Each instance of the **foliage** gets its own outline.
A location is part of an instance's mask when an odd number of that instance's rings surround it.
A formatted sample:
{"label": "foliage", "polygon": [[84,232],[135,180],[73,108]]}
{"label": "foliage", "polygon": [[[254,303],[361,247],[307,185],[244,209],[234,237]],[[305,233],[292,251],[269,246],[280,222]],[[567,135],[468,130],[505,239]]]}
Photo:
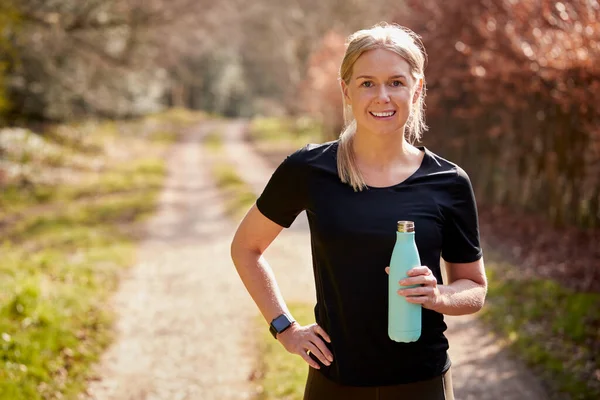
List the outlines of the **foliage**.
{"label": "foliage", "polygon": [[11,35],[18,31],[20,23],[20,16],[11,4],[3,2],[0,6],[0,127],[2,123],[5,115],[10,108],[10,103],[6,91],[7,81],[6,71],[8,67],[8,60],[14,59],[15,55],[15,49],[11,46],[10,41]]}
{"label": "foliage", "polygon": [[19,18],[20,29],[9,29],[5,39],[16,52],[13,58],[0,53],[0,61],[7,64],[7,95],[13,104],[11,116],[13,121],[36,120],[66,120],[83,114],[110,117],[132,116],[154,111],[163,105],[201,109],[230,116],[249,116],[256,112],[269,115],[296,114],[300,111],[296,87],[304,80],[308,58],[319,43],[321,36],[331,29],[348,32],[386,17],[402,7],[402,2],[391,3],[382,0],[346,2],[339,0],[328,1],[306,0],[289,4],[267,0],[254,1],[251,7],[239,0],[212,1],[204,0],[155,0],[148,2],[133,0],[97,0],[86,2],[75,0],[51,0],[41,3],[36,0],[5,0],[0,7],[0,16],[9,6]]}
{"label": "foliage", "polygon": [[325,135],[332,140],[337,137],[341,131],[344,123],[343,118],[342,93],[338,78],[340,65],[345,51],[345,38],[331,30],[323,38],[318,48],[310,57],[308,62],[306,82],[301,86],[303,98],[303,104],[306,111],[323,121]]}
{"label": "foliage", "polygon": [[[0,35],[0,45],[5,41],[12,50],[11,54],[0,52],[0,64],[6,64],[7,95],[12,104],[11,121],[36,120],[68,120],[82,116],[93,115],[103,117],[126,117],[154,112],[162,109],[169,82],[168,69],[178,56],[181,46],[173,42],[171,47],[162,47],[173,38],[181,40],[186,37],[189,26],[202,20],[203,13],[195,12],[203,7],[205,12],[211,9],[209,1],[159,0],[148,3],[131,0],[118,1],[102,0],[83,2],[75,0],[59,0],[45,1],[43,5],[37,0],[6,0],[0,8],[0,16],[6,8],[18,17],[18,29],[12,18]],[[198,15],[193,20],[182,18],[187,15]],[[169,30],[175,35],[164,35]],[[0,17],[0,29],[4,22]]]}
{"label": "foliage", "polygon": [[[426,71],[427,91],[427,121],[432,130],[425,137],[425,143],[444,156],[458,163],[470,173],[479,199],[490,204],[500,204],[545,215],[558,226],[573,225],[588,228],[600,227],[600,113],[592,106],[599,103],[600,61],[599,2],[582,0],[566,3],[550,1],[493,2],[486,0],[471,0],[467,8],[461,1],[412,1],[393,20],[410,27],[421,35],[430,57]],[[341,125],[341,100],[337,73],[344,49],[342,37],[331,30],[310,55],[305,83],[300,85],[304,108],[323,119],[332,138],[338,133]]]}
{"label": "foliage", "polygon": [[576,225],[590,229],[600,225],[600,115],[593,105],[599,103],[600,61],[599,2],[582,0],[565,3],[550,1],[495,2],[472,1],[467,8],[457,1],[439,2],[432,1],[410,2],[412,7],[396,19],[409,25],[422,35],[430,57],[426,74],[429,83],[427,117],[432,132],[425,139],[441,153],[459,163],[470,173],[480,200],[541,213],[558,225]]}

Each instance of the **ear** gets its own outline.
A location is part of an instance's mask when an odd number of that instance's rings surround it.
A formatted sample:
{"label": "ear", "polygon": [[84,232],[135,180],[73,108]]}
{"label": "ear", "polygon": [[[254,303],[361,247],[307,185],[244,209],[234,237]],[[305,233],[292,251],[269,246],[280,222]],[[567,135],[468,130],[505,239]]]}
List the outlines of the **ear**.
{"label": "ear", "polygon": [[421,95],[423,88],[423,80],[421,77],[417,82],[415,86],[416,86],[415,92],[413,96],[413,104],[416,103]]}
{"label": "ear", "polygon": [[340,84],[342,92],[342,93],[347,104],[351,104],[349,93],[349,89],[347,84],[342,80],[340,80]]}

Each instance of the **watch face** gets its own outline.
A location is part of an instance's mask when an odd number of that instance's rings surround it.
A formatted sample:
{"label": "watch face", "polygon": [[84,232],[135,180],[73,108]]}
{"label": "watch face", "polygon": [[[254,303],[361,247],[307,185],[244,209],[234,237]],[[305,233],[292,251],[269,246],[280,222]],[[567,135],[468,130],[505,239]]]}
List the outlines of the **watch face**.
{"label": "watch face", "polygon": [[273,320],[272,324],[277,331],[278,332],[280,332],[288,326],[290,325],[290,320],[284,315],[283,315]]}

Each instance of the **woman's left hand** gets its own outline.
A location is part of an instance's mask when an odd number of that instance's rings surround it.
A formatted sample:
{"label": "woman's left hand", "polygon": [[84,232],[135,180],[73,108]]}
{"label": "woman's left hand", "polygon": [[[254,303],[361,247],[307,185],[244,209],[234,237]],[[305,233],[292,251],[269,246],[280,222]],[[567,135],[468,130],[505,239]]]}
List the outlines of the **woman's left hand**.
{"label": "woman's left hand", "polygon": [[[412,288],[404,288],[397,291],[398,294],[405,297],[408,302],[417,304],[421,304],[424,308],[433,309],[440,304],[442,300],[440,291],[437,284],[437,280],[430,269],[425,266],[418,266],[420,267],[415,267],[408,271],[408,277],[399,281],[399,285],[403,286],[420,285]],[[389,267],[386,267],[386,271],[389,275]]]}

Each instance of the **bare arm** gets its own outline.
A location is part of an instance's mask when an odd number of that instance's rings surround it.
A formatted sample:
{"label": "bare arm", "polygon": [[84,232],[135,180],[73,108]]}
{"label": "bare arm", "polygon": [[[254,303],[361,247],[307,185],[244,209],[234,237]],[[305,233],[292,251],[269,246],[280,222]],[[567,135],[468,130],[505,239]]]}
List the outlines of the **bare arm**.
{"label": "bare arm", "polygon": [[487,290],[487,281],[484,269],[484,262],[482,257],[480,260],[469,263],[446,263],[446,268],[449,284],[439,286],[441,297],[441,302],[434,309],[434,310],[447,315],[461,315],[474,313],[478,311],[483,307]]}
{"label": "bare arm", "polygon": [[[283,228],[263,215],[254,204],[241,222],[233,239],[231,247],[231,255],[235,266],[246,288],[258,307],[265,320],[270,323],[276,317],[284,313],[291,315],[276,282],[273,272],[263,255],[264,252],[279,234]],[[300,355],[311,367],[319,369],[319,365],[306,353],[310,351],[324,364],[329,365],[333,360],[333,356],[321,339],[331,342],[328,334],[319,326],[315,324],[303,327],[295,322],[290,328],[277,335],[277,338],[289,352]]]}
{"label": "bare arm", "polygon": [[276,281],[272,270],[264,257],[263,253],[284,228],[265,217],[254,205],[246,215],[240,224],[234,236],[231,246],[231,256],[238,273],[249,293],[255,302],[266,321],[270,323],[272,319],[283,313],[289,313]]}
{"label": "bare arm", "polygon": [[483,307],[487,290],[487,280],[485,275],[483,258],[477,261],[469,263],[446,263],[449,285],[438,285],[436,279],[430,269],[425,266],[416,267],[407,272],[409,277],[402,280],[398,283],[403,286],[416,285],[423,285],[415,288],[401,289],[397,292],[406,298],[408,302],[419,304],[426,308],[448,315],[462,315],[475,313]]}

